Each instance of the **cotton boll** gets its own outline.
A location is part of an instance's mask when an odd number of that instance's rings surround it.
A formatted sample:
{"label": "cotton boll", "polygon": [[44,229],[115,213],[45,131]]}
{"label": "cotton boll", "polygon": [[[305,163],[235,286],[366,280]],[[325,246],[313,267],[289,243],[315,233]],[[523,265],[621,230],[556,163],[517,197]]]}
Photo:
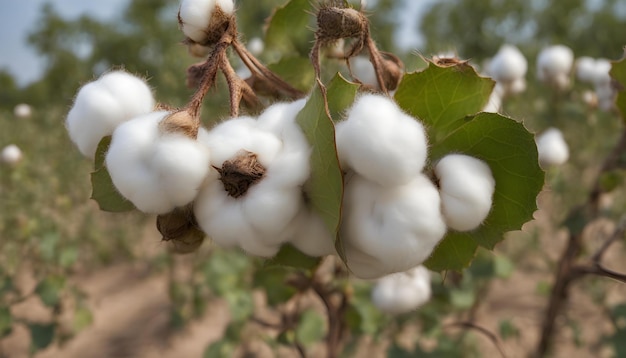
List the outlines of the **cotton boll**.
{"label": "cotton boll", "polygon": [[30,105],[23,103],[16,105],[14,109],[14,116],[17,118],[23,119],[28,118],[32,115],[32,109]]}
{"label": "cotton boll", "polygon": [[93,159],[98,145],[102,138],[111,134],[119,124],[132,118],[152,111],[155,103],[151,90],[143,80],[130,74],[120,71],[113,71],[104,75],[97,80],[84,85],[78,92],[73,105],[67,116],[66,125],[70,137],[84,156]]}
{"label": "cotton boll", "polygon": [[389,314],[400,314],[407,313],[416,309],[429,301],[431,297],[431,283],[430,272],[423,266],[419,266],[406,272],[396,273],[380,278],[372,289],[371,299],[375,306],[382,311]]}
{"label": "cotton boll", "polygon": [[309,209],[304,204],[298,215],[291,224],[289,229],[291,238],[289,241],[292,245],[305,254],[314,257],[319,257],[333,254],[336,252],[334,244],[335,238],[331,234],[321,216]]}
{"label": "cotton boll", "polygon": [[592,82],[597,86],[610,85],[611,79],[610,72],[612,65],[610,61],[606,59],[600,58],[595,61],[595,65],[593,73]]}
{"label": "cotton boll", "polygon": [[204,43],[207,39],[207,32],[214,20],[214,15],[217,6],[227,15],[232,15],[234,12],[234,2],[231,0],[182,0],[179,10],[179,16],[183,33],[192,40],[198,43]]}
{"label": "cotton boll", "polygon": [[353,75],[365,85],[375,88],[379,87],[378,86],[378,82],[375,70],[372,64],[368,58],[363,56],[357,56],[349,59],[351,68]]}
{"label": "cotton boll", "polygon": [[161,111],[140,116],[119,126],[113,133],[112,141],[106,156],[106,164],[114,185],[123,196],[129,200],[140,210],[147,213],[163,214],[193,201],[209,170],[210,158],[208,149],[199,142],[177,133],[162,133],[159,128],[159,123],[170,115],[170,112]]}
{"label": "cotton boll", "polygon": [[561,165],[567,161],[569,157],[569,148],[563,137],[562,132],[556,128],[549,128],[542,133],[536,138],[536,142],[539,155],[539,163],[545,168],[550,166]]}
{"label": "cotton boll", "polygon": [[409,183],[393,187],[383,187],[356,174],[346,185],[344,203],[344,219],[341,230],[348,267],[358,277],[368,279],[405,271],[420,264],[427,258],[446,232],[446,226],[440,211],[440,198],[436,187],[425,175],[418,174]]}
{"label": "cotton boll", "polygon": [[493,195],[495,187],[495,181],[488,165],[479,159],[470,156],[459,154],[452,154],[444,157],[437,163],[434,169],[435,174],[439,180],[443,215],[449,227],[459,231],[469,231],[478,227],[488,215],[491,209]]}
{"label": "cotton boll", "polygon": [[20,162],[23,158],[23,154],[21,150],[18,146],[14,144],[10,144],[3,148],[0,156],[3,162],[9,165],[14,165]]}
{"label": "cotton boll", "polygon": [[502,107],[502,103],[503,99],[502,98],[503,94],[502,85],[496,84],[489,98],[487,103],[482,111],[490,113],[499,113]]}
{"label": "cotton boll", "polygon": [[253,55],[257,56],[259,55],[263,52],[264,48],[264,44],[263,40],[257,37],[254,37],[249,41],[247,45],[248,49]]}
{"label": "cotton boll", "polygon": [[503,45],[498,52],[490,62],[488,70],[489,74],[498,82],[512,82],[524,77],[528,68],[527,60],[517,47],[510,45]]}
{"label": "cotton boll", "polygon": [[527,86],[525,78],[519,78],[508,84],[507,91],[510,94],[519,94],[525,91]]}
{"label": "cotton boll", "polygon": [[595,75],[595,71],[596,63],[595,59],[587,56],[584,56],[577,59],[575,64],[576,70],[576,75],[579,80],[583,82],[592,83]]}
{"label": "cotton boll", "polygon": [[368,179],[385,186],[394,186],[407,183],[421,171],[425,164],[427,153],[427,140],[423,125],[414,118],[402,112],[400,108],[389,98],[379,95],[368,94],[358,98],[348,113],[347,119],[336,126],[336,140],[338,153],[341,163]]}
{"label": "cotton boll", "polygon": [[[571,72],[574,59],[573,51],[568,47],[561,45],[555,45],[543,49],[539,54],[537,60],[537,75],[540,80],[554,84],[560,89],[564,89],[569,83],[569,73]],[[566,76],[568,80],[564,80]]]}

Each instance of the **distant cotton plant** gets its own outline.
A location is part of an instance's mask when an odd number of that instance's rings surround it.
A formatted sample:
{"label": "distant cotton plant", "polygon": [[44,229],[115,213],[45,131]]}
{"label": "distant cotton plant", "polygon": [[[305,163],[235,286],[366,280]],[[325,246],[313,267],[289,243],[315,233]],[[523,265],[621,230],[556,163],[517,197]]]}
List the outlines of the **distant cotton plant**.
{"label": "distant cotton plant", "polygon": [[261,38],[255,37],[248,42],[247,47],[250,52],[251,53],[256,56],[260,55],[264,50],[265,46],[264,42]]}
{"label": "distant cotton plant", "polygon": [[539,157],[539,163],[544,168],[561,165],[567,162],[569,158],[569,148],[560,130],[552,127],[546,130],[536,137],[536,140]]}
{"label": "distant cotton plant", "polygon": [[570,73],[571,73],[574,61],[574,56],[573,52],[570,48],[563,45],[554,45],[542,49],[537,58],[537,77],[539,80],[549,84],[558,90],[564,90],[570,86]]}
{"label": "distant cotton plant", "polygon": [[525,90],[526,86],[525,76],[528,68],[527,60],[517,47],[510,45],[503,45],[495,56],[491,60],[487,68],[488,74],[495,79],[502,88],[504,95],[521,93]]}
{"label": "distant cotton plant", "polygon": [[15,165],[19,163],[23,158],[23,154],[21,150],[16,144],[11,144],[4,147],[0,155],[3,162],[9,165]]}
{"label": "distant cotton plant", "polygon": [[23,103],[16,105],[13,112],[15,117],[18,118],[23,119],[28,118],[32,116],[32,108],[30,105]]}

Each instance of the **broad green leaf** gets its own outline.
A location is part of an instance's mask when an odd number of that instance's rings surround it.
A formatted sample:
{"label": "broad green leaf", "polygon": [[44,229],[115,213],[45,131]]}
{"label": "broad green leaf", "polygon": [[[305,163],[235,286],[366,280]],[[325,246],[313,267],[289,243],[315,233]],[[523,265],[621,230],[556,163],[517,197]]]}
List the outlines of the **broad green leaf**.
{"label": "broad green leaf", "polygon": [[8,307],[0,307],[0,339],[11,332],[12,328],[13,320],[10,310]]}
{"label": "broad green leaf", "polygon": [[127,200],[118,192],[113,183],[105,164],[105,159],[111,140],[111,136],[107,136],[102,139],[99,144],[96,152],[94,172],[91,173],[92,194],[90,198],[97,202],[101,210],[109,212],[125,212],[133,210],[135,208],[133,204]]}
{"label": "broad green leaf", "polygon": [[[327,86],[328,105],[332,119],[328,115],[325,110],[324,98],[320,89],[316,87],[302,110],[297,116],[297,120],[313,149],[311,156],[311,176],[304,187],[313,208],[320,214],[329,230],[336,238],[341,218],[341,205],[343,194],[343,180],[336,149],[334,125],[332,121],[354,101],[358,85],[347,82],[341,75],[337,74]],[[344,258],[342,246],[338,239],[335,242],[340,256]]]}
{"label": "broad green leaf", "polygon": [[467,233],[450,232],[446,236],[439,244],[424,264],[428,269],[435,271],[441,271],[450,270],[459,271],[467,267],[474,258],[478,245]]}
{"label": "broad green leaf", "polygon": [[35,352],[42,350],[48,347],[52,342],[54,338],[56,326],[53,324],[29,324],[29,328],[32,340],[32,350]]}
{"label": "broad green leaf", "polygon": [[38,284],[35,290],[36,294],[39,295],[43,303],[49,307],[53,307],[57,305],[60,301],[60,295],[65,286],[65,278],[58,276],[48,276],[42,281]]}
{"label": "broad green leaf", "polygon": [[477,113],[484,107],[494,86],[494,82],[490,79],[478,76],[473,67],[468,64],[461,64],[450,67],[441,67],[430,62],[428,67],[422,71],[408,74],[404,76],[395,95],[395,99],[401,108],[422,121],[428,129],[430,143],[435,144],[444,137],[464,123],[464,118]]}
{"label": "broad green leaf", "polygon": [[316,343],[320,342],[324,337],[326,330],[325,326],[326,322],[324,318],[317,312],[311,309],[304,312],[300,317],[295,333],[296,340],[306,347],[309,347]]}
{"label": "broad green leaf", "polygon": [[313,10],[312,2],[309,0],[292,0],[283,6],[277,8],[271,17],[266,33],[265,44],[267,50],[272,51],[279,52],[283,54],[291,54],[298,52],[303,55],[308,54],[310,44],[313,39],[313,34],[309,26],[312,19],[310,14]]}
{"label": "broad green leaf", "polygon": [[211,290],[216,294],[220,296],[224,296],[229,292],[235,290],[247,288],[247,283],[243,279],[251,266],[250,260],[244,253],[233,250],[218,250],[214,251],[211,256],[202,267],[202,271],[206,283]]}
{"label": "broad green leaf", "polygon": [[251,317],[254,312],[254,305],[253,298],[249,291],[245,289],[239,289],[227,292],[223,297],[227,302],[229,306],[230,314],[231,318],[233,322],[242,322],[246,320]]}
{"label": "broad green leaf", "polygon": [[494,259],[494,271],[497,277],[505,279],[510,278],[515,269],[515,264],[508,257],[504,256],[496,256]]}
{"label": "broad green leaf", "polygon": [[272,258],[266,261],[265,266],[284,266],[309,270],[315,268],[320,262],[322,258],[317,258],[311,257],[303,253],[290,244],[284,244],[281,248],[279,252]]}
{"label": "broad green leaf", "polygon": [[264,289],[266,293],[268,304],[271,306],[276,306],[287,301],[297,293],[296,288],[286,283],[288,277],[292,271],[284,267],[278,267],[274,266],[260,269],[255,272],[253,283],[254,287],[260,287]]}
{"label": "broad green leaf", "polygon": [[619,111],[623,120],[626,121],[626,47],[625,49],[624,56],[621,60],[613,62],[612,67],[610,74],[613,79],[619,83],[619,89],[616,101],[616,104]]}
{"label": "broad green leaf", "polygon": [[490,167],[496,183],[491,212],[480,227],[468,233],[480,246],[491,249],[502,240],[505,232],[521,229],[522,225],[533,218],[533,213],[537,209],[536,198],[544,184],[544,172],[539,168],[537,150],[533,135],[520,123],[495,113],[482,113],[470,119],[462,126],[431,148],[431,159],[433,163],[449,153],[463,153],[485,161]]}
{"label": "broad green leaf", "polygon": [[296,88],[302,91],[307,92],[311,89],[315,81],[315,74],[310,60],[306,57],[287,57],[281,59],[279,62],[269,65],[268,68],[278,75],[282,79]]}
{"label": "broad green leaf", "polygon": [[72,324],[74,333],[78,333],[91,325],[93,321],[93,316],[92,312],[88,308],[84,306],[80,306],[75,310],[74,314],[73,325]]}

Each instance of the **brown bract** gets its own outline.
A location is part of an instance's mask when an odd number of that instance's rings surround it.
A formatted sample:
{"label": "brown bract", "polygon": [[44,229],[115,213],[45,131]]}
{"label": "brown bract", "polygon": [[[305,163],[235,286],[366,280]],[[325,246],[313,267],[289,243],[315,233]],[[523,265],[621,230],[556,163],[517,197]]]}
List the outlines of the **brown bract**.
{"label": "brown bract", "polygon": [[193,214],[191,206],[187,206],[182,208],[178,208],[167,214],[159,215],[156,222],[157,228],[163,237],[162,240],[166,242],[169,251],[178,254],[186,254],[196,251],[204,241],[205,235],[199,228],[196,220]]}
{"label": "brown bract", "polygon": [[190,138],[195,140],[199,131],[200,123],[199,119],[195,118],[186,110],[178,111],[171,114],[159,123],[159,130],[163,133],[177,133],[182,134]]}
{"label": "brown bract", "polygon": [[361,38],[368,30],[368,20],[362,13],[352,8],[323,7],[318,11],[317,20],[318,30],[316,34],[318,39],[323,42],[329,42],[345,38]]}
{"label": "brown bract", "polygon": [[249,188],[263,178],[267,169],[257,161],[257,154],[243,150],[241,150],[236,157],[223,163],[222,168],[215,168],[220,174],[220,179],[229,195],[234,198],[238,198],[246,194]]}

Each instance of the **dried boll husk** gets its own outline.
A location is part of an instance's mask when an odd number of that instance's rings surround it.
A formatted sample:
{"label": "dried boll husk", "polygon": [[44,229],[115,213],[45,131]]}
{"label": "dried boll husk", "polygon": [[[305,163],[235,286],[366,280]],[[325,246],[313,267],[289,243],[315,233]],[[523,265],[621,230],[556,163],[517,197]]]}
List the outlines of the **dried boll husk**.
{"label": "dried boll husk", "polygon": [[201,246],[205,238],[205,234],[199,228],[196,220],[193,214],[192,207],[186,206],[187,207],[178,208],[171,212],[157,216],[156,226],[158,230],[162,235],[162,240],[166,242],[168,251],[177,254],[186,254],[194,252]]}

